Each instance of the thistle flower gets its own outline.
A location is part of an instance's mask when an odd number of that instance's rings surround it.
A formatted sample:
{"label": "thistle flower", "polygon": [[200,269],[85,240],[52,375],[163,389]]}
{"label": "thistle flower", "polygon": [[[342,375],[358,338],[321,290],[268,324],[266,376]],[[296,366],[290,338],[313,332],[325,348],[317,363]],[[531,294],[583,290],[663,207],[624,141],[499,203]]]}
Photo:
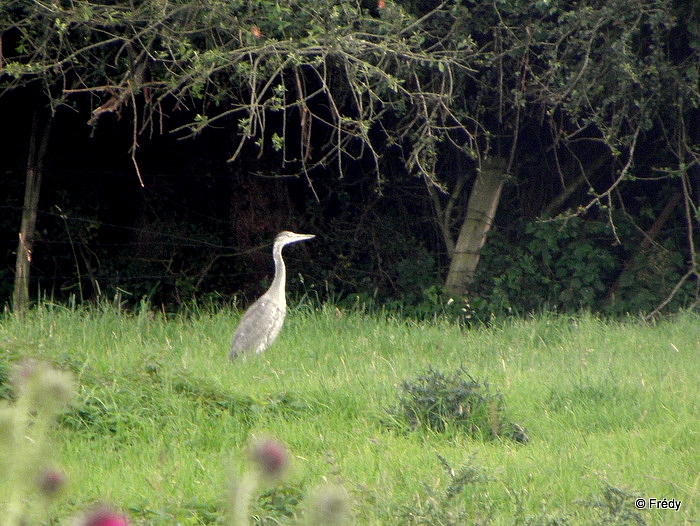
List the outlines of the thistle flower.
{"label": "thistle flower", "polygon": [[110,507],[105,505],[100,505],[88,512],[77,521],[76,526],[130,526],[125,516],[115,511]]}
{"label": "thistle flower", "polygon": [[48,498],[53,498],[57,496],[66,485],[66,477],[62,472],[54,468],[47,468],[40,473],[37,479],[37,486],[40,494]]}
{"label": "thistle flower", "polygon": [[264,477],[269,480],[275,480],[280,478],[285,472],[288,465],[288,454],[285,446],[280,442],[271,438],[261,438],[252,443],[249,448],[249,458],[253,464]]}
{"label": "thistle flower", "polygon": [[[70,374],[53,368],[48,364],[28,359],[15,364],[11,376],[11,384],[15,392],[14,402],[0,404],[0,501],[3,506],[0,523],[11,525],[29,523],[48,511],[48,506],[65,485],[65,476],[52,466],[50,431],[55,419],[70,403],[74,394],[74,381]],[[42,505],[34,500],[38,497]]]}
{"label": "thistle flower", "polygon": [[261,480],[271,483],[279,481],[287,469],[289,464],[287,447],[276,439],[264,437],[253,440],[248,447],[248,459],[253,469],[246,470],[241,476],[231,480],[230,515],[230,525],[235,526],[245,526],[249,525],[250,506],[259,487]]}

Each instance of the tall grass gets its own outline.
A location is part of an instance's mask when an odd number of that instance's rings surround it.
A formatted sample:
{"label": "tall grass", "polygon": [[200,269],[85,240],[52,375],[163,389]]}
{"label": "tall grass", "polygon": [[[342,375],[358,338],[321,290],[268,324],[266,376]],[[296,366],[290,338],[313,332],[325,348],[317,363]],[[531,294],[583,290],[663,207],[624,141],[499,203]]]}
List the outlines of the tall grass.
{"label": "tall grass", "polygon": [[[330,481],[344,486],[352,497],[355,524],[690,524],[700,516],[700,409],[700,318],[689,313],[651,325],[633,319],[614,323],[586,315],[574,317],[545,316],[510,320],[489,328],[464,329],[444,321],[422,323],[327,308],[291,312],[279,340],[264,354],[230,364],[225,357],[238,316],[228,311],[196,311],[166,318],[145,308],[134,315],[103,309],[73,311],[43,306],[21,321],[8,316],[0,321],[0,385],[7,365],[29,355],[73,371],[79,384],[78,400],[55,429],[56,448],[72,482],[69,495],[55,510],[57,521],[98,500],[120,505],[136,524],[205,524],[223,522],[226,478],[245,469],[245,445],[251,436],[273,436],[286,444],[294,457],[291,474],[282,487],[268,490],[252,509],[257,524],[293,524],[302,513],[302,503],[318,484]],[[449,373],[462,368],[500,392],[509,416],[528,430],[529,443],[477,440],[449,425],[443,433],[387,425],[387,408],[395,406],[402,382],[432,369]],[[681,500],[680,511],[635,509],[633,497]]]}

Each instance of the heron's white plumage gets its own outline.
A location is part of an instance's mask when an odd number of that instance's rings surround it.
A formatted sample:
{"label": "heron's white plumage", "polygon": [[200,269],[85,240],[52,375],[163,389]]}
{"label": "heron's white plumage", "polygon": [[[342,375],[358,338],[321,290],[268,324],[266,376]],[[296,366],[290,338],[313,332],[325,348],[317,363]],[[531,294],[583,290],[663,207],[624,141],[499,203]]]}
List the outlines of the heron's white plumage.
{"label": "heron's white plumage", "polygon": [[245,313],[241,319],[234,335],[230,350],[229,357],[231,361],[240,355],[252,352],[261,353],[269,347],[277,337],[283,325],[286,314],[286,299],[285,295],[286,269],[282,256],[282,248],[288,244],[313,238],[315,235],[299,234],[287,231],[283,231],[277,235],[273,248],[273,257],[275,265],[275,276],[270,287]]}

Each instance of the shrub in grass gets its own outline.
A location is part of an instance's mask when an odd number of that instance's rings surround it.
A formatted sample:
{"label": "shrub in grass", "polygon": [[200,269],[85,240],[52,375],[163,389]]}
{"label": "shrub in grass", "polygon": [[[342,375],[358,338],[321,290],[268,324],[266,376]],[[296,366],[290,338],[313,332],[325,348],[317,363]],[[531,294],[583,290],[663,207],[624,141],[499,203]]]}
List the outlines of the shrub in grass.
{"label": "shrub in grass", "polygon": [[402,382],[398,406],[387,410],[393,419],[415,430],[422,428],[441,433],[453,429],[466,432],[475,438],[488,440],[500,438],[506,438],[525,443],[529,440],[527,434],[520,426],[509,421],[506,417],[501,393],[491,391],[489,383],[476,380],[461,367],[448,376],[429,367],[427,372],[413,379]]}
{"label": "shrub in grass", "polygon": [[426,526],[431,525],[454,526],[469,524],[484,525],[489,524],[489,503],[479,498],[471,501],[471,509],[467,510],[456,496],[468,492],[473,495],[480,495],[484,493],[479,490],[485,488],[492,479],[481,467],[470,461],[460,467],[454,468],[442,455],[436,455],[449,482],[445,488],[442,484],[437,489],[429,484],[425,484],[426,495],[418,502],[402,506],[398,512],[401,518],[401,523],[413,526]]}
{"label": "shrub in grass", "polygon": [[603,484],[602,495],[594,499],[589,505],[596,510],[600,524],[619,526],[646,526],[647,523],[639,512],[634,502],[641,496],[635,492],[632,492],[626,489],[615,487],[604,481]]}

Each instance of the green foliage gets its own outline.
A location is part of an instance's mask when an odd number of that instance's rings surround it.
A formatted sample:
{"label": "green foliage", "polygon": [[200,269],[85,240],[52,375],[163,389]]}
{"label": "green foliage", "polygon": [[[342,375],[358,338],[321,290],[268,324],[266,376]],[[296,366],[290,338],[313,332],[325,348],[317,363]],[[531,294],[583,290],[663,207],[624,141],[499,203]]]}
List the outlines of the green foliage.
{"label": "green foliage", "polygon": [[[652,244],[636,252],[631,259],[631,263],[619,277],[618,288],[613,293],[610,304],[605,306],[604,311],[612,313],[629,312],[633,313],[647,312],[667,298],[676,285],[680,283],[681,278],[685,271],[684,249],[678,245],[679,240],[674,238],[667,238],[661,243]],[[695,302],[697,284],[691,281],[680,287],[670,301],[667,307],[671,312],[687,307]]]}
{"label": "green foliage", "polygon": [[646,526],[648,523],[635,505],[635,500],[642,497],[638,493],[604,483],[602,494],[591,504],[598,511],[600,524],[620,526]]}
{"label": "green foliage", "polygon": [[12,388],[10,384],[10,367],[8,363],[0,360],[0,400],[6,400],[10,399],[12,392]]}
{"label": "green foliage", "polygon": [[[494,519],[488,500],[489,484],[497,482],[495,477],[486,473],[483,467],[475,463],[473,458],[458,468],[453,467],[442,455],[438,454],[443,477],[447,479],[447,484],[443,483],[436,487],[425,484],[428,496],[401,509],[400,514],[402,524],[456,526],[466,524],[477,524],[483,526],[500,523]],[[635,500],[640,497],[638,493],[614,487],[603,480],[601,494],[595,494],[589,499],[572,503],[568,510],[552,513],[531,513],[523,508],[521,498],[517,491],[511,491],[514,507],[513,524],[528,526],[565,526],[583,523],[601,524],[613,526],[645,526],[649,524],[635,506]],[[471,504],[467,507],[461,506],[457,497],[462,494],[467,495]]]}
{"label": "green foliage", "polygon": [[[543,410],[560,414],[562,419],[569,421],[574,425],[584,422],[592,422],[587,425],[602,429],[632,429],[643,415],[646,408],[636,402],[639,398],[639,390],[632,386],[622,386],[610,379],[603,381],[587,382],[583,379],[576,382],[569,388],[561,388],[553,389],[543,405]],[[626,409],[620,412],[621,407]],[[590,418],[594,414],[594,419]]]}
{"label": "green foliage", "polygon": [[[524,222],[493,230],[484,248],[469,301],[471,313],[475,319],[487,321],[494,316],[549,311],[568,313],[584,310],[616,316],[649,312],[666,299],[683,274],[684,266],[678,231],[669,231],[662,242],[650,244],[640,249],[639,244],[645,241],[627,218],[615,215],[614,232],[609,223],[574,217],[564,220]],[[693,283],[686,283],[676,294],[667,308],[674,310],[692,305],[694,298]],[[617,242],[617,237],[624,240],[622,244]]]}
{"label": "green foliage", "polygon": [[[457,495],[473,488],[477,492],[479,487],[490,480],[484,473],[482,467],[475,465],[472,460],[457,469],[453,468],[444,456],[438,454],[437,457],[443,469],[443,475],[447,475],[449,483],[445,489],[425,488],[431,495],[422,503],[416,502],[406,506],[401,511],[401,523],[413,525],[431,525],[456,526],[466,524],[488,524],[486,510],[470,511],[465,510],[455,503]],[[479,508],[478,504],[473,508]]]}
{"label": "green foliage", "polygon": [[[512,155],[511,182],[536,186],[548,195],[571,187],[580,170],[592,194],[572,197],[571,209],[590,203],[612,207],[630,200],[625,191],[638,181],[643,193],[658,195],[646,186],[649,171],[662,175],[666,190],[689,177],[697,151],[696,138],[685,128],[700,100],[697,85],[697,13],[678,1],[624,0],[579,6],[566,1],[450,3],[347,1],[169,2],[163,6],[143,1],[127,8],[117,3],[63,2],[49,10],[37,2],[4,2],[0,8],[3,49],[0,97],[41,84],[44,104],[55,110],[57,131],[62,134],[63,108],[70,107],[100,135],[119,120],[119,141],[110,147],[124,155],[132,150],[134,166],[153,137],[170,132],[195,136],[222,128],[226,150],[219,160],[237,159],[236,171],[302,177],[315,200],[334,195],[349,209],[338,229],[326,207],[308,221],[332,235],[336,250],[316,282],[317,291],[325,286],[336,297],[359,297],[422,318],[445,309],[438,290],[446,266],[444,250],[429,219],[438,206],[426,205],[425,188],[439,188],[434,205],[453,200],[454,170],[472,172],[485,154]],[[602,290],[618,261],[614,250],[600,242],[601,223],[586,217],[587,226],[523,225],[524,241],[492,238],[503,261],[492,259],[470,301],[478,319],[509,311],[524,312],[541,308],[588,308],[618,312],[644,310],[668,293],[668,288],[653,290],[653,282],[672,285],[686,273],[689,247],[674,240],[663,259],[674,267],[662,276],[633,275],[622,285],[620,302],[609,309]],[[229,231],[247,221],[277,228],[268,211],[233,218],[241,203],[232,198],[208,218],[232,218],[231,223],[197,222],[164,207],[143,223],[176,234],[182,243],[133,251],[94,251],[103,275],[93,276],[68,249],[43,260],[38,249],[35,272],[51,273],[47,259],[74,275],[56,272],[51,291],[81,298],[90,282],[129,280],[110,288],[130,291],[134,298],[181,305],[192,297],[263,280],[248,277],[231,287],[223,278],[202,287],[204,274],[215,268],[221,277],[248,269],[221,263],[222,250],[207,253],[200,248],[238,246]],[[94,231],[68,242],[52,228],[45,243],[70,244],[90,255]],[[184,185],[174,202],[189,198],[213,183],[195,176],[200,185]],[[397,197],[380,212],[367,213],[390,186]],[[588,157],[606,158],[598,174],[585,173]],[[335,195],[332,176],[354,179]],[[11,273],[3,272],[0,292],[9,296]],[[690,282],[674,306],[689,304]],[[696,222],[689,202],[686,238]],[[528,159],[538,159],[530,173],[520,169]],[[456,215],[443,219],[451,236]],[[351,184],[358,188],[350,203],[344,203]],[[198,247],[187,246],[186,239],[198,239]],[[442,162],[451,151],[457,162]],[[110,205],[97,198],[98,210]],[[637,292],[633,283],[650,284]],[[204,172],[198,165],[183,172]],[[160,163],[148,169],[160,173]]]}
{"label": "green foliage", "polygon": [[298,486],[286,484],[282,484],[269,490],[262,492],[256,504],[256,509],[253,510],[256,519],[255,523],[263,526],[267,525],[271,526],[285,523],[290,524],[294,523],[292,519],[300,514],[303,500],[305,495],[302,489]]}
{"label": "green foliage", "polygon": [[514,312],[520,313],[533,312],[549,309],[561,312],[567,312],[579,310],[599,310],[604,303],[605,295],[619,265],[619,251],[614,247],[612,237],[607,225],[574,217],[564,221],[540,222],[524,224],[517,229],[518,235],[517,241],[504,239],[497,231],[493,233],[482,255],[484,264],[477,269],[473,297],[469,300],[477,318],[488,320],[491,315]]}
{"label": "green foliage", "polygon": [[499,393],[491,393],[488,382],[477,382],[462,367],[448,376],[430,368],[427,372],[414,379],[403,381],[398,407],[387,410],[392,417],[413,429],[427,429],[434,432],[465,432],[469,435],[479,439],[491,440],[499,438],[509,438],[519,442],[526,442],[530,439],[521,427],[508,421],[505,416],[502,397]]}

